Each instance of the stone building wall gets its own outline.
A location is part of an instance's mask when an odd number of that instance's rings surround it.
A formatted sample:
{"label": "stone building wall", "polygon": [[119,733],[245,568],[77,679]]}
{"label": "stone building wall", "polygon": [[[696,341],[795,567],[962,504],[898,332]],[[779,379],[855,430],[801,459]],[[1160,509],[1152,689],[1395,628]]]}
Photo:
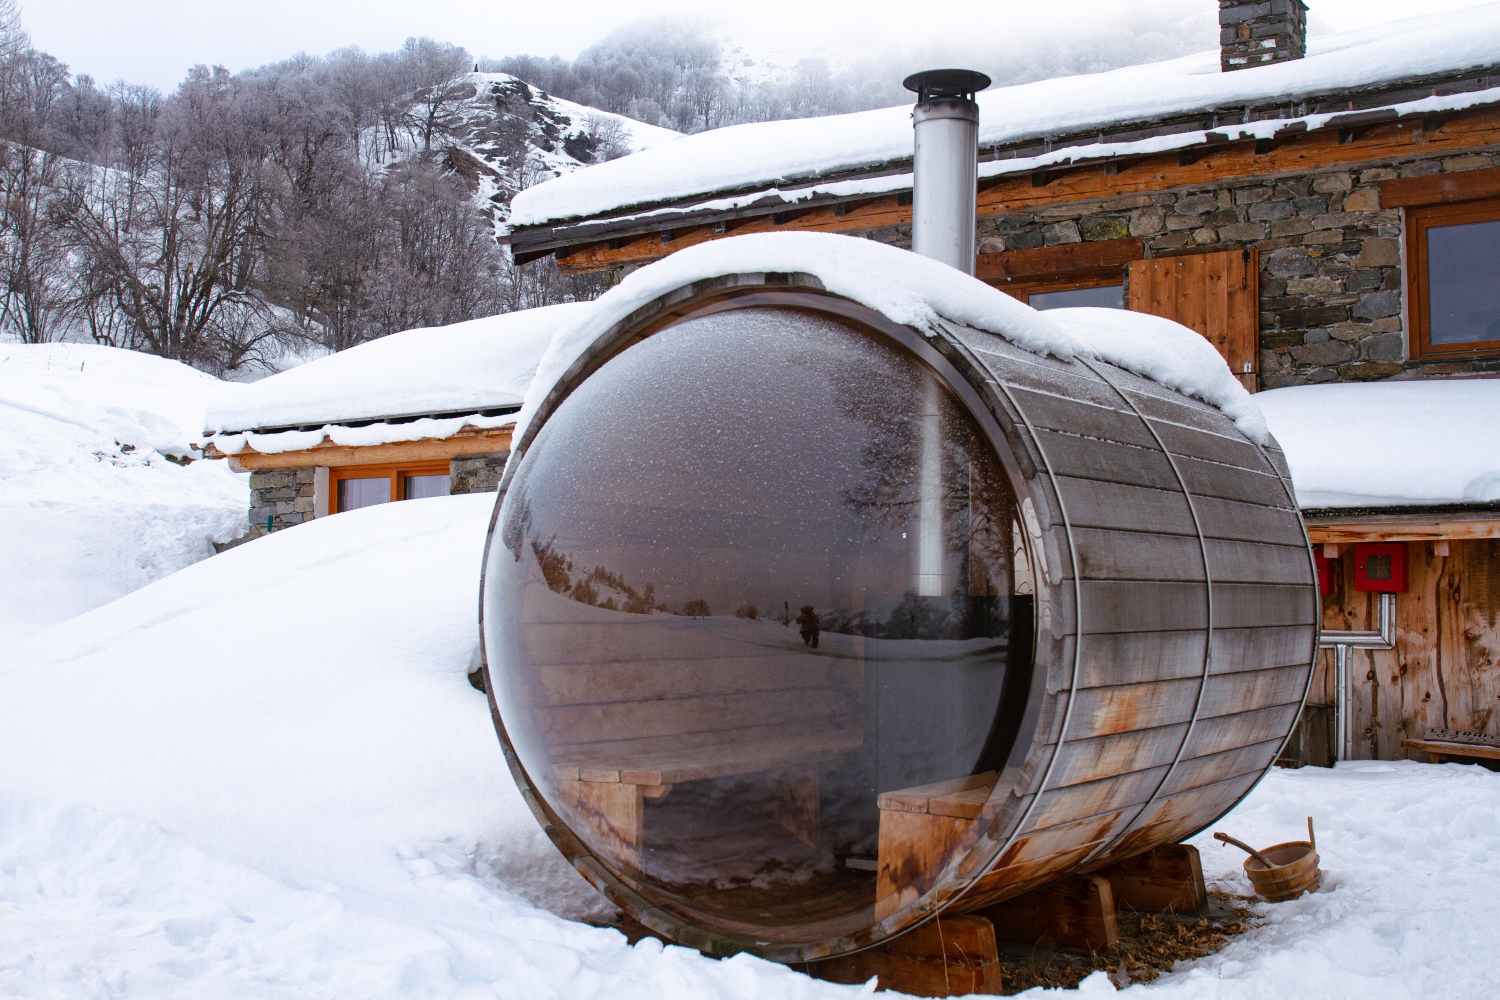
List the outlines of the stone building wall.
{"label": "stone building wall", "polygon": [[[230,544],[235,545],[314,519],[316,505],[316,468],[289,468],[255,471],[250,476],[251,505],[248,515],[248,532]],[[458,457],[450,461],[450,494],[454,495],[497,491],[509,451],[496,454]]]}
{"label": "stone building wall", "polygon": [[290,468],[251,472],[250,482],[251,498],[248,540],[313,519],[315,507],[315,486],[316,470],[312,468]]}
{"label": "stone building wall", "polygon": [[[1500,371],[1500,358],[1410,360],[1404,322],[1405,275],[1401,211],[1381,208],[1378,184],[1384,180],[1497,166],[1500,154],[1474,153],[1349,170],[1331,170],[1278,179],[1236,179],[1202,187],[1040,207],[978,219],[978,253],[994,253],[1132,236],[1142,237],[1148,257],[1252,247],[1260,251],[1261,387]],[[897,246],[910,247],[909,225],[867,232],[868,237]]]}
{"label": "stone building wall", "polygon": [[509,451],[486,455],[457,457],[450,461],[450,494],[456,495],[497,491],[509,455]]}

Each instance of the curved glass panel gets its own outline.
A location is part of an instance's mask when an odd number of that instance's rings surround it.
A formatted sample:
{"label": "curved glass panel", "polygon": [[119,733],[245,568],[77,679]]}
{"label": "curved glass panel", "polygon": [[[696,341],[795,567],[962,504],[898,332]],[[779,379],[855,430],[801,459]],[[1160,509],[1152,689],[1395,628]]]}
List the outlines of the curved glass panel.
{"label": "curved glass panel", "polygon": [[862,930],[921,896],[964,851],[919,860],[886,814],[947,795],[975,817],[1010,749],[1031,666],[1029,576],[1020,552],[1014,500],[999,462],[973,418],[925,366],[896,342],[848,321],[798,309],[756,306],[683,321],[624,350],[578,387],[537,433],[505,496],[486,574],[486,645],[500,713],[518,757],[553,809],[593,853],[653,901],[698,926],[768,941],[811,942]]}

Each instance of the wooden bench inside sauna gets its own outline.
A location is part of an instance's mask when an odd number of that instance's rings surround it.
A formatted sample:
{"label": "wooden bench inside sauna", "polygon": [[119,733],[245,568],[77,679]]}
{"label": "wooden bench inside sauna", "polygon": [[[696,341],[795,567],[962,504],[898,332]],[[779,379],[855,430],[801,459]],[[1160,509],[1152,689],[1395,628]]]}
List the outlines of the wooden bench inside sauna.
{"label": "wooden bench inside sauna", "polygon": [[[1104,870],[1195,834],[1232,807],[1272,764],[1296,721],[1315,654],[1317,603],[1312,558],[1275,441],[1249,439],[1220,409],[1100,360],[1027,351],[997,333],[949,320],[918,330],[826,288],[814,272],[731,272],[673,288],[626,315],[608,313],[515,444],[489,539],[481,604],[492,711],[515,776],[551,838],[593,884],[652,932],[715,955],[746,951],[791,964],[847,955],[887,941],[934,918],[991,908],[1068,876]],[[999,300],[992,331],[1035,314]]]}

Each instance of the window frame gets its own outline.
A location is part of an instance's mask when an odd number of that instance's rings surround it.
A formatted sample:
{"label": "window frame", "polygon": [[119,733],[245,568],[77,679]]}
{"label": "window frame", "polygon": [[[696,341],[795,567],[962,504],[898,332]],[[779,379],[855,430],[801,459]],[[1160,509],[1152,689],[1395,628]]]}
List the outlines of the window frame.
{"label": "window frame", "polygon": [[1445,345],[1432,345],[1431,340],[1427,231],[1431,229],[1477,222],[1500,222],[1500,197],[1411,207],[1406,209],[1408,343],[1411,360],[1463,359],[1500,354],[1500,339]]}
{"label": "window frame", "polygon": [[391,503],[405,501],[404,478],[410,476],[439,475],[451,475],[451,463],[447,460],[433,460],[429,461],[329,467],[328,514],[332,515],[341,512],[339,505],[339,483],[344,480],[389,478]]}
{"label": "window frame", "polygon": [[994,286],[1030,306],[1030,296],[1037,294],[1093,288],[1115,285],[1121,286],[1122,300],[1122,309],[1128,308],[1126,301],[1127,287],[1125,270],[1122,266],[1117,273],[1110,272],[1100,273],[1096,271],[1083,274],[1063,275],[1044,279],[1030,280],[1021,280]]}

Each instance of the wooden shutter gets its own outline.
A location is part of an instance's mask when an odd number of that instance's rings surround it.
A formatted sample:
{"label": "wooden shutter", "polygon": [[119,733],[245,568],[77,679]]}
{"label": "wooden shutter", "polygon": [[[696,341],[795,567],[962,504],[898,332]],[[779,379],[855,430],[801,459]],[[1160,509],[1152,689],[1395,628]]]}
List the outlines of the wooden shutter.
{"label": "wooden shutter", "polygon": [[1201,333],[1224,356],[1232,371],[1251,392],[1255,391],[1259,348],[1258,252],[1252,248],[1232,251],[1163,257],[1134,261],[1128,265],[1128,309],[1169,318]]}

